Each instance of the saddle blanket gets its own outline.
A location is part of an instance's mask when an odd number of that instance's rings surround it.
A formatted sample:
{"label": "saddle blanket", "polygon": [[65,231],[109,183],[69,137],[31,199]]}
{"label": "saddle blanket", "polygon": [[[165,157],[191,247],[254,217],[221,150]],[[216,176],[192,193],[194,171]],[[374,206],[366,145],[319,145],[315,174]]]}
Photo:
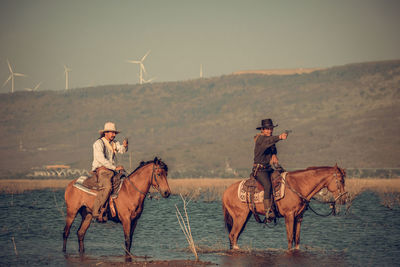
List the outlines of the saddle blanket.
{"label": "saddle blanket", "polygon": [[[250,179],[246,179],[242,181],[241,181],[238,188],[238,198],[239,198],[241,202],[248,203],[250,203],[250,193],[247,189],[247,186],[245,190],[244,187],[245,182],[249,180]],[[264,198],[264,191],[257,191],[259,192],[254,192],[254,197],[253,195],[254,203],[262,203]]]}
{"label": "saddle blanket", "polygon": [[[75,187],[89,194],[96,196],[98,194],[95,192],[93,192],[93,190],[97,191],[97,190],[87,187],[84,183],[87,178],[88,180],[88,176],[80,176],[77,180],[73,185]],[[111,197],[112,198],[114,199],[117,198],[119,192],[122,186],[123,182],[123,177],[116,190],[112,192]]]}
{"label": "saddle blanket", "polygon": [[[285,182],[287,174],[287,172],[284,172],[276,178],[271,178],[273,192],[274,200],[276,201],[281,199],[284,197],[285,187]],[[251,184],[251,179],[256,179],[252,178],[251,178],[241,181],[238,187],[238,197],[240,201],[245,203],[249,203],[251,202],[250,198],[250,194],[249,187],[246,183],[247,182]],[[264,190],[260,190],[259,187],[262,187],[260,183],[258,181],[254,181],[259,185],[255,185],[254,193],[253,197],[254,203],[262,203],[264,199]]]}
{"label": "saddle blanket", "polygon": [[83,184],[84,182],[88,177],[86,176],[80,176],[77,180],[73,185],[75,187],[89,194],[96,196],[97,194],[98,193],[94,192]]}

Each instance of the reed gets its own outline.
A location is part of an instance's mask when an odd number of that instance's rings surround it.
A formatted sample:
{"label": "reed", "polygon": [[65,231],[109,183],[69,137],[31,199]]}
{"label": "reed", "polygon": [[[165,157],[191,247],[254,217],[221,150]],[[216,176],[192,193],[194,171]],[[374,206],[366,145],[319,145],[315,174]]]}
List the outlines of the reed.
{"label": "reed", "polygon": [[14,237],[11,237],[11,238],[14,248],[15,255],[18,256],[18,252],[16,246]]}
{"label": "reed", "polygon": [[207,201],[205,202],[210,202],[221,199],[223,192],[232,184],[236,182],[242,180],[235,178],[227,178],[229,179],[221,178],[183,178],[181,179],[170,179],[168,180],[172,193],[176,195],[191,196],[193,199]]}
{"label": "reed", "polygon": [[177,205],[175,203],[176,211],[176,216],[178,220],[180,226],[187,240],[190,249],[194,255],[197,262],[199,260],[194,241],[192,235],[191,230],[188,213],[187,212],[187,206],[190,202],[192,199],[191,197],[188,202],[181,194],[181,198],[183,202],[183,208],[185,216],[185,220],[183,217]]}
{"label": "reed", "polygon": [[66,188],[67,184],[72,180],[66,179],[54,179],[48,180],[32,179],[0,179],[0,193],[17,194],[32,190],[51,189],[57,189]]}
{"label": "reed", "polygon": [[[179,179],[169,179],[168,181],[173,194],[186,197],[190,195],[193,199],[207,201],[220,200],[222,195],[226,188],[235,182],[239,181],[242,179],[234,178],[181,178]],[[361,193],[369,190],[378,193],[381,197],[385,198],[388,205],[400,203],[399,195],[400,191],[400,178],[387,179],[375,178],[348,178],[346,181],[346,191],[348,191],[348,201],[352,201]],[[16,194],[31,190],[37,190],[49,188],[54,189],[64,189],[71,180],[67,179],[50,180],[28,179],[22,179],[14,180],[8,179],[6,180],[0,180],[0,193]],[[330,197],[328,193],[326,197]]]}
{"label": "reed", "polygon": [[377,193],[380,197],[382,204],[391,209],[395,205],[399,205],[400,203],[399,198],[400,194],[400,178],[394,179],[381,179],[371,178],[369,179],[348,179],[346,182],[346,189],[349,193],[347,197],[347,205],[351,206],[352,201],[360,194],[365,191],[372,191]]}
{"label": "reed", "polygon": [[59,211],[63,218],[65,218],[64,209],[64,203],[63,201],[63,206],[60,208],[57,203],[56,194],[55,196],[55,191],[53,191],[53,195],[56,207],[58,211]]}

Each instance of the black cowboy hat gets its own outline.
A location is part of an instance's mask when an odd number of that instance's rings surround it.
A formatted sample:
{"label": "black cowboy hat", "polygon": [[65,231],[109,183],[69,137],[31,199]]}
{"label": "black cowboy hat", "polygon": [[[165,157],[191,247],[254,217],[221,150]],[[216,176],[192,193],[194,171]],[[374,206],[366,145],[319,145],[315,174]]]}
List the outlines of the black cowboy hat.
{"label": "black cowboy hat", "polygon": [[277,125],[273,125],[273,123],[271,119],[263,119],[261,122],[261,126],[260,126],[255,129],[260,130],[263,128],[273,128],[279,126]]}

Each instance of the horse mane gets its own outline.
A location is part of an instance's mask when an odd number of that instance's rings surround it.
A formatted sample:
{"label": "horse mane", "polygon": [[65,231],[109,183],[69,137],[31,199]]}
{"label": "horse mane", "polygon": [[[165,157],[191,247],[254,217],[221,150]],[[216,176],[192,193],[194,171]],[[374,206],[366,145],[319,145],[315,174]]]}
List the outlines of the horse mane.
{"label": "horse mane", "polygon": [[305,171],[314,170],[322,170],[326,169],[337,168],[339,171],[341,175],[345,177],[346,176],[346,172],[345,170],[341,168],[336,165],[334,166],[313,166],[309,167],[304,170],[297,170],[290,173],[296,173]]}
{"label": "horse mane", "polygon": [[312,170],[321,170],[323,169],[334,168],[330,166],[312,166],[310,167],[309,167],[304,170],[298,170],[290,172],[292,173],[296,173]]}
{"label": "horse mane", "polygon": [[167,172],[168,172],[168,168],[167,164],[163,162],[160,158],[155,157],[153,160],[146,161],[141,161],[138,167],[127,176],[129,176],[136,172],[139,169],[149,164],[153,164],[153,163],[158,165]]}
{"label": "horse mane", "polygon": [[320,169],[329,168],[333,168],[330,166],[313,166],[306,168],[306,170],[311,170]]}

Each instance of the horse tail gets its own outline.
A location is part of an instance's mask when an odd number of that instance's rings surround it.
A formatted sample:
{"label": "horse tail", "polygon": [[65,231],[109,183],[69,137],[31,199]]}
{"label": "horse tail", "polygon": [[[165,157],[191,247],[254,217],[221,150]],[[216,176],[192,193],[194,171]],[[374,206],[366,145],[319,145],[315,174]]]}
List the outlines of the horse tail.
{"label": "horse tail", "polygon": [[224,216],[225,227],[226,227],[229,233],[230,233],[233,226],[233,219],[226,207],[224,202],[223,201],[222,205]]}

